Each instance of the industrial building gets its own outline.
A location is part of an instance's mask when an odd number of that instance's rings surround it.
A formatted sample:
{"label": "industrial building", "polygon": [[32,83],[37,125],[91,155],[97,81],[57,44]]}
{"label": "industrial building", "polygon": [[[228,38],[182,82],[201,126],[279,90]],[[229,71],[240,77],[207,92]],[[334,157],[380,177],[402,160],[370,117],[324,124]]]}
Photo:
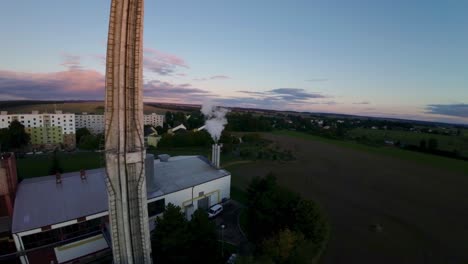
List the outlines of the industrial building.
{"label": "industrial building", "polygon": [[[22,263],[61,263],[72,262],[78,259],[91,258],[104,254],[110,254],[111,248],[107,190],[105,168],[26,179],[18,184],[11,228],[15,244],[18,252],[27,252],[21,259]],[[166,205],[170,203],[181,207],[188,219],[197,208],[206,209],[230,197],[230,185],[231,177],[230,173],[215,166],[218,161],[212,163],[202,156],[184,156],[170,157],[166,155],[160,155],[156,161],[152,155],[147,155],[145,162],[145,167],[147,194],[147,206],[150,231],[155,228],[155,218],[162,213]]]}
{"label": "industrial building", "polygon": [[72,113],[64,113],[58,109],[55,113],[39,113],[38,111],[34,111],[30,114],[10,114],[6,111],[0,111],[0,128],[8,128],[13,120],[17,120],[25,127],[25,131],[30,135],[31,143],[34,147],[40,147],[46,145],[51,145],[53,146],[61,144],[68,148],[74,148],[76,144],[75,133],[75,115]]}

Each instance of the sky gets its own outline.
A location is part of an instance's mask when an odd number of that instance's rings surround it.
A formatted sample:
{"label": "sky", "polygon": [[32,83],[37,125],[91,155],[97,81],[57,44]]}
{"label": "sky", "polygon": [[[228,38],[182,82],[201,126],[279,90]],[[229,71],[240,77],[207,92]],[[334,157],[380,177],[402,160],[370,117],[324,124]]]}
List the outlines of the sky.
{"label": "sky", "polygon": [[[468,1],[401,1],[357,0],[353,1],[275,0],[238,0],[234,1],[212,0],[146,0],[144,28],[144,99],[148,102],[182,103],[193,104],[213,101],[220,105],[285,110],[338,113],[447,122],[468,124],[468,15]],[[110,0],[86,0],[74,1],[52,0],[17,0],[3,2],[0,12],[0,100],[36,99],[41,100],[100,100],[104,98],[104,73]]]}

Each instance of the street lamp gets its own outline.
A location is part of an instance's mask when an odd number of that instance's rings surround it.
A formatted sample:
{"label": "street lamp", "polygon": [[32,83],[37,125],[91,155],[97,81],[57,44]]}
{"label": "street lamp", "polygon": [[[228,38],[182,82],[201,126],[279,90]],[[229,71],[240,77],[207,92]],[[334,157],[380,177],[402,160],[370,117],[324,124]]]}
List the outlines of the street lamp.
{"label": "street lamp", "polygon": [[222,242],[222,257],[224,257],[224,241],[223,236],[225,225],[223,224],[221,224],[221,228]]}

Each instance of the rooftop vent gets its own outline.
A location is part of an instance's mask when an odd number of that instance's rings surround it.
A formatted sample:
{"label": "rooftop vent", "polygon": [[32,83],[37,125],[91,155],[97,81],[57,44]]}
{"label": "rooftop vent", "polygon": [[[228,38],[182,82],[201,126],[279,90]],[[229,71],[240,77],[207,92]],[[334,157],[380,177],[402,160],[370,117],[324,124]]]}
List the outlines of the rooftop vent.
{"label": "rooftop vent", "polygon": [[61,184],[62,182],[60,171],[59,173],[57,170],[56,175],[56,184]]}
{"label": "rooftop vent", "polygon": [[166,154],[160,154],[162,155],[158,155],[159,160],[162,162],[168,162],[170,157],[170,155]]}
{"label": "rooftop vent", "polygon": [[80,174],[81,180],[86,180],[86,172],[83,168],[81,171],[80,169]]}

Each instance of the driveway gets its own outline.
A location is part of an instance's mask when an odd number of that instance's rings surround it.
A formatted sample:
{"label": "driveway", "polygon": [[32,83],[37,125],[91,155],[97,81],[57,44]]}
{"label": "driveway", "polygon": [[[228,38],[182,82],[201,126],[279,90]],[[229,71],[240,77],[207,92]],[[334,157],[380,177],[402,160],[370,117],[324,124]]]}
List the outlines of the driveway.
{"label": "driveway", "polygon": [[[250,252],[249,245],[248,241],[240,227],[239,220],[239,215],[244,207],[243,205],[233,200],[229,200],[229,201],[223,204],[223,210],[222,214],[217,216],[213,221],[214,221],[217,227],[219,238],[223,237],[224,242],[232,244],[239,248],[239,254],[246,254]],[[221,229],[221,225],[225,226],[224,230]]]}

